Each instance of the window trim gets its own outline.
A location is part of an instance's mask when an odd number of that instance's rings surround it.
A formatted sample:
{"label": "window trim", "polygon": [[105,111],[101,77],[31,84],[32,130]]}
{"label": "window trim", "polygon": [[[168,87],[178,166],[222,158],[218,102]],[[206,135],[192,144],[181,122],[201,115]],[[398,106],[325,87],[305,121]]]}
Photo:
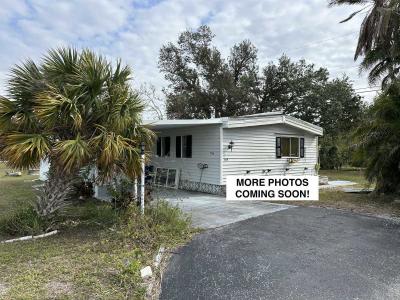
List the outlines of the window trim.
{"label": "window trim", "polygon": [[[305,140],[304,136],[289,135],[281,134],[276,134],[275,137],[276,140],[275,145],[275,152],[277,155],[277,148],[281,148],[280,149],[280,152],[281,156],[279,157],[276,155],[277,160],[278,159],[282,158],[286,159],[295,158],[301,159],[299,158],[305,158]],[[298,140],[298,155],[296,156],[283,156],[282,153],[282,138],[289,138],[290,144],[289,148],[289,152],[291,152],[291,138],[297,138]],[[303,139],[303,157],[301,154],[301,145]],[[278,147],[277,138],[278,138],[280,139],[279,143],[279,147]]]}

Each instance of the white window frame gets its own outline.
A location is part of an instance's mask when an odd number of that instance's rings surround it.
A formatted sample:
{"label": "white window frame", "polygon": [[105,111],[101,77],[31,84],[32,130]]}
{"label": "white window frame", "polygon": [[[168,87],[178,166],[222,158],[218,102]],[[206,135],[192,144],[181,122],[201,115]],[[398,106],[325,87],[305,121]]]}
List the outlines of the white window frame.
{"label": "white window frame", "polygon": [[[177,189],[178,189],[179,183],[179,178],[180,174],[178,169],[173,168],[169,168],[157,167],[155,171],[154,184],[155,186],[162,187]],[[157,176],[159,172],[157,171],[160,169],[167,169],[167,174],[166,181],[165,185],[157,183]],[[169,186],[168,183],[169,176],[170,170],[174,170],[176,175],[175,176],[175,182],[174,186]]]}

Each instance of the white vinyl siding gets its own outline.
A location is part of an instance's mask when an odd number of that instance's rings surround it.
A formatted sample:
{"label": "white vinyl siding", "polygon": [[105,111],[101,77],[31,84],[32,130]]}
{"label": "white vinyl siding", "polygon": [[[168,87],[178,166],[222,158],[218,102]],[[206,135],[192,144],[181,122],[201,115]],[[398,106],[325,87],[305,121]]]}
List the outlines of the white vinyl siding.
{"label": "white vinyl siding", "polygon": [[[201,170],[198,166],[198,163],[207,164],[208,168],[204,169],[201,182],[206,183],[220,185],[220,124],[214,125],[207,125],[184,127],[174,128],[162,130],[156,130],[156,134],[160,136],[171,136],[170,151],[170,157],[157,157],[154,154],[151,160],[150,164],[156,166],[154,167],[177,169],[180,173],[180,179],[184,180],[188,180],[196,182],[200,181]],[[176,158],[176,136],[187,136],[192,135],[192,158],[183,158]],[[153,154],[157,152],[155,148],[153,150]]]}
{"label": "white vinyl siding", "polygon": [[[317,162],[317,145],[318,141],[317,136],[287,125],[263,125],[261,126],[234,128],[223,128],[223,153],[222,162],[223,184],[226,184],[226,176],[231,175],[246,175],[247,171],[254,175],[315,175],[315,165]],[[296,158],[296,162],[290,164],[287,158],[276,158],[276,137],[304,137],[305,158]],[[227,147],[231,141],[234,143],[232,151]],[[262,171],[272,169],[269,173]],[[289,168],[288,172],[285,168]]]}

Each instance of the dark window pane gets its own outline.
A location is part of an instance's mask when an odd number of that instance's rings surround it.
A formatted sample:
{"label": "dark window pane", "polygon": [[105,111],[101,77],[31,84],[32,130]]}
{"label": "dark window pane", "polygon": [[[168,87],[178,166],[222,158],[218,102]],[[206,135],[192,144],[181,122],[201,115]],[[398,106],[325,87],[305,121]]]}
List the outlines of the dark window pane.
{"label": "dark window pane", "polygon": [[281,137],[281,153],[282,157],[289,157],[290,155],[290,138],[285,137]]}
{"label": "dark window pane", "polygon": [[182,136],[182,157],[189,158],[193,157],[192,156],[192,136],[190,135],[186,136]]}
{"label": "dark window pane", "polygon": [[181,157],[181,136],[176,136],[176,157],[179,158]]}
{"label": "dark window pane", "polygon": [[157,148],[156,152],[157,156],[161,156],[161,139],[159,136],[157,139]]}
{"label": "dark window pane", "polygon": [[170,137],[165,137],[164,140],[164,149],[163,149],[164,151],[163,156],[170,156]]}
{"label": "dark window pane", "polygon": [[299,138],[291,138],[291,145],[290,156],[293,157],[298,157],[299,155]]}
{"label": "dark window pane", "polygon": [[188,135],[187,138],[186,154],[187,159],[192,157],[192,136],[190,135]]}

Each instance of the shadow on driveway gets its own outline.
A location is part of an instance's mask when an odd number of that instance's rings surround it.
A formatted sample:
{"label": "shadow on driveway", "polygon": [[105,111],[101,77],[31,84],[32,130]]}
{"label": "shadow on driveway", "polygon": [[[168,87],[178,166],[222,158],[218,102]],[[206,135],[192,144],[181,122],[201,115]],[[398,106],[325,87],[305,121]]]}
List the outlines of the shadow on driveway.
{"label": "shadow on driveway", "polygon": [[327,209],[297,207],[250,219],[200,234],[190,243],[172,257],[162,283],[161,299],[389,299],[400,299],[400,226],[386,220]]}

